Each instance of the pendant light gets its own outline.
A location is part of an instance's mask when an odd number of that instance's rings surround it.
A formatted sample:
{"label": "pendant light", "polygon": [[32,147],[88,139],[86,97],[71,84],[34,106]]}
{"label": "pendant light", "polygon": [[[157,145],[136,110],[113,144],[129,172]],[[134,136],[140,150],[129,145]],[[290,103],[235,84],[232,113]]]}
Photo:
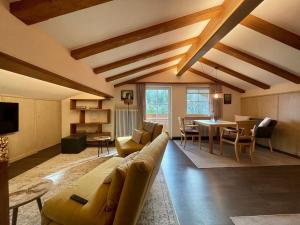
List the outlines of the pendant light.
{"label": "pendant light", "polygon": [[[221,99],[225,96],[224,95],[221,89],[222,89],[222,87],[220,83],[221,82],[216,81],[218,82],[215,83],[215,93],[213,94],[213,98],[216,99]],[[218,67],[215,67],[216,77],[216,78],[218,81]]]}

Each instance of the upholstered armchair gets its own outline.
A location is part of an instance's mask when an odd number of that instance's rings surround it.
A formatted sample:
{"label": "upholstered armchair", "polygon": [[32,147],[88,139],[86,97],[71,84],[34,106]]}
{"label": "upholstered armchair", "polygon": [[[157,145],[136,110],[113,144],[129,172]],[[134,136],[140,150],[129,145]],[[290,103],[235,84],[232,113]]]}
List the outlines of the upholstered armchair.
{"label": "upholstered armchair", "polygon": [[180,130],[181,146],[183,142],[184,144],[183,148],[184,147],[185,149],[187,138],[190,137],[192,138],[192,142],[194,143],[195,137],[198,137],[200,147],[201,149],[201,136],[199,131],[199,127],[198,125],[186,124],[185,123],[185,119],[181,117],[178,117],[179,127],[180,125]]}
{"label": "upholstered armchair", "polygon": [[277,124],[277,121],[275,120],[271,120],[271,122],[267,125],[269,126],[263,127],[259,127],[260,122],[261,124],[262,119],[254,119],[252,120],[256,120],[256,125],[254,129],[254,138],[255,136],[253,147],[253,151],[255,151],[255,145],[256,139],[267,139],[268,141],[269,148],[272,153],[273,150],[271,140],[274,129]]}

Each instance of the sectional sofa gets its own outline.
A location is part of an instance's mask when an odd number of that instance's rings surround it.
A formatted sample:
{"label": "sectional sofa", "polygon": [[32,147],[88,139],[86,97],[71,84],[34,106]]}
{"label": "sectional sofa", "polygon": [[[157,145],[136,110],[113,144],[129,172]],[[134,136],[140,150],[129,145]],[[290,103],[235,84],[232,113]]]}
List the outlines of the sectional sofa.
{"label": "sectional sofa", "polygon": [[[101,164],[93,170],[89,172],[67,188],[45,202],[42,211],[42,225],[135,225],[138,219],[144,203],[155,178],[159,170],[168,140],[168,134],[162,133],[149,144],[133,156],[129,156],[125,158],[118,157],[114,157]],[[76,194],[88,200],[88,204],[82,205],[70,199],[72,194]]]}

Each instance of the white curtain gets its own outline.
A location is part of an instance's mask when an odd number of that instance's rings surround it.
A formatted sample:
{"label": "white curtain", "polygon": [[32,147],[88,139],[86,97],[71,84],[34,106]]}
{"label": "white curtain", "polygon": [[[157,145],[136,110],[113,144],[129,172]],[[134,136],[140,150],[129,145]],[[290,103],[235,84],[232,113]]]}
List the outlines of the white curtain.
{"label": "white curtain", "polygon": [[127,136],[133,135],[132,134],[133,130],[138,128],[138,110],[136,109],[127,109],[116,109],[115,115],[116,119],[115,118],[116,124],[116,137]]}

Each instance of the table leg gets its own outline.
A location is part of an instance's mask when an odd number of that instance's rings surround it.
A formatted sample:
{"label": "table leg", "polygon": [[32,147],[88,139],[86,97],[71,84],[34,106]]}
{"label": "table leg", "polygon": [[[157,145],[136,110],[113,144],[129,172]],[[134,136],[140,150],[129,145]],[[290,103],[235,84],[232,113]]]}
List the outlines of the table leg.
{"label": "table leg", "polygon": [[209,151],[212,155],[213,153],[213,127],[212,126],[208,126],[209,134],[209,147],[208,145],[209,149]]}
{"label": "table leg", "polygon": [[101,141],[99,141],[98,148],[98,156],[99,158],[99,154]]}
{"label": "table leg", "polygon": [[102,150],[103,146],[103,142],[101,140],[101,153],[103,153],[103,148]]}
{"label": "table leg", "polygon": [[18,212],[18,208],[13,208],[12,223],[12,225],[16,225],[17,223]]}
{"label": "table leg", "polygon": [[42,205],[41,198],[40,197],[36,199],[38,207],[41,213],[42,208]]}
{"label": "table leg", "polygon": [[109,141],[107,139],[106,143],[107,147],[107,151],[109,155]]}

